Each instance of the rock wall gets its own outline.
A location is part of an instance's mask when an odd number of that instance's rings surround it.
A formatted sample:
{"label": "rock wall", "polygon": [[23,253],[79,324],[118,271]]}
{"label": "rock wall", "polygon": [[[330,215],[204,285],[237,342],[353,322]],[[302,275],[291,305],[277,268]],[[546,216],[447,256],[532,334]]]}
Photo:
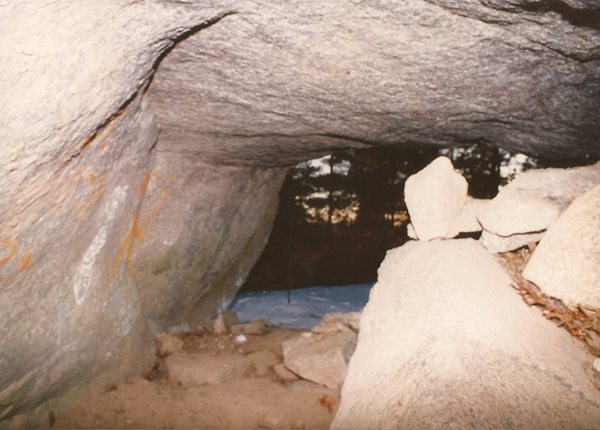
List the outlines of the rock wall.
{"label": "rock wall", "polygon": [[[195,308],[198,322],[211,317],[233,296],[265,245],[277,204],[277,193],[286,169],[271,169],[209,166],[194,158],[155,154],[159,130],[145,94],[157,61],[181,36],[220,18],[228,9],[194,8],[171,3],[105,2],[36,2],[0,5],[1,39],[8,49],[2,51],[2,110],[0,131],[3,144],[0,185],[0,314],[0,421],[44,403],[37,416],[46,419],[49,407],[58,412],[66,405],[151,366],[154,350],[151,330],[189,322]],[[177,274],[159,274],[171,262]],[[164,241],[175,241],[177,250],[173,251]],[[195,207],[186,213],[187,203]]]}
{"label": "rock wall", "polygon": [[150,331],[204,321],[227,304],[264,246],[277,201],[276,193],[287,165],[330,152],[332,148],[378,145],[452,145],[480,141],[532,154],[579,159],[598,156],[600,85],[598,12],[592,2],[556,2],[540,5],[524,1],[455,4],[451,2],[414,0],[350,4],[343,2],[293,2],[117,0],[95,1],[6,0],[0,3],[0,190],[0,420],[44,404],[56,407],[141,370],[151,357]]}
{"label": "rock wall", "polygon": [[205,323],[227,308],[266,244],[278,203],[278,192],[287,169],[269,169],[206,165],[191,157],[159,151],[155,155],[153,166],[154,175],[149,180],[147,194],[140,212],[138,222],[144,231],[137,237],[132,254],[131,262],[145,309],[145,314],[152,322],[154,331],[161,331],[170,327],[190,325],[194,328]]}

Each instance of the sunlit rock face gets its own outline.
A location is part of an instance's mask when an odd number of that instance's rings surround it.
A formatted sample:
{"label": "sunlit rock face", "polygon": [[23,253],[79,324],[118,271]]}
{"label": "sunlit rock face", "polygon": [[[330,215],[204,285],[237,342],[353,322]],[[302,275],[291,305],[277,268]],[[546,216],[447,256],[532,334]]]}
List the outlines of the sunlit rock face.
{"label": "sunlit rock face", "polygon": [[200,324],[224,308],[244,279],[267,239],[286,165],[340,148],[374,145],[458,144],[481,141],[534,155],[580,158],[597,156],[600,125],[600,34],[595,3],[468,2],[452,3],[421,1],[350,3],[335,0],[326,2],[166,1],[91,1],[9,0],[0,3],[0,316],[0,420],[40,406],[60,411],[61,405],[141,370],[152,360],[151,332],[175,325]]}
{"label": "sunlit rock face", "polygon": [[529,308],[510,288],[511,278],[480,244],[470,239],[440,241],[413,241],[388,252],[379,269],[378,283],[371,289],[369,302],[363,312],[357,348],[350,361],[341,396],[341,403],[331,427],[335,429],[391,428],[396,429],[434,428],[440,429],[511,428],[589,428],[600,419],[600,395],[584,369],[591,367],[594,357],[564,330],[558,330],[553,322],[544,319],[536,307]]}

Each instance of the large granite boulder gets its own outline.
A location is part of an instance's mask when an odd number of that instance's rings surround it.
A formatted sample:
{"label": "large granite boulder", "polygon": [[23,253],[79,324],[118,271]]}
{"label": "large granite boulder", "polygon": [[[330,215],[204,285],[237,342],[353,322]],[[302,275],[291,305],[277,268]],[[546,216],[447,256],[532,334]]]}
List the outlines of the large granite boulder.
{"label": "large granite boulder", "polygon": [[192,328],[205,324],[218,313],[226,310],[265,246],[278,204],[278,192],[285,175],[285,169],[267,169],[244,167],[207,165],[195,158],[159,151],[153,163],[153,171],[139,215],[139,234],[131,251],[130,262],[137,284],[141,286],[140,293],[146,316],[152,323],[153,330],[160,331],[173,326],[188,324]]}
{"label": "large granite boulder", "polygon": [[524,277],[537,285],[545,294],[559,299],[573,310],[580,306],[594,309],[600,309],[600,184],[576,199],[554,224],[550,227],[529,261],[523,273]]}
{"label": "large granite boulder", "polygon": [[478,214],[478,219],[483,227],[481,241],[488,251],[494,253],[511,251],[532,242],[539,242],[546,230],[573,201],[577,197],[600,183],[600,162],[593,165],[566,169],[552,168],[528,171],[522,174],[500,190],[499,194]]}
{"label": "large granite boulder", "polygon": [[1,73],[0,135],[2,143],[0,170],[0,309],[0,420],[46,403],[31,418],[34,427],[37,416],[47,420],[48,408],[58,413],[68,404],[151,366],[155,349],[151,332],[189,320],[204,321],[228,304],[265,245],[277,205],[277,193],[286,170],[209,165],[192,156],[174,156],[156,151],[159,129],[145,94],[158,61],[181,37],[219,20],[228,8],[195,7],[169,2],[68,2],[34,1],[0,5]]}
{"label": "large granite boulder", "polygon": [[593,356],[566,332],[544,318],[538,309],[528,307],[510,285],[511,278],[479,243],[470,239],[410,243],[389,252],[379,270],[378,282],[372,289],[370,299],[363,312],[357,348],[349,364],[348,374],[343,387],[340,406],[331,428],[592,428],[600,421],[600,394],[593,384]]}
{"label": "large granite boulder", "polygon": [[454,145],[477,140],[540,156],[581,158],[598,156],[600,85],[598,11],[591,2],[553,2],[541,7],[526,0],[462,4],[447,0],[408,0],[393,3],[295,2],[116,0],[97,1],[9,0],[0,2],[0,189],[0,420],[45,404],[36,412],[45,418],[50,407],[57,413],[70,402],[139,371],[152,361],[152,334],[174,325],[187,328],[208,320],[225,308],[265,244],[277,202],[277,190],[288,165],[342,148],[376,145]]}

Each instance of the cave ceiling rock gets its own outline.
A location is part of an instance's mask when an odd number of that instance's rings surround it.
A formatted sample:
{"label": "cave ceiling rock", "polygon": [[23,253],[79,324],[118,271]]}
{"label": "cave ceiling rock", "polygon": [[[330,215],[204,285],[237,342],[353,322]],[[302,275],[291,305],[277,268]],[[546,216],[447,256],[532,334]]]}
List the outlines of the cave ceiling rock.
{"label": "cave ceiling rock", "polygon": [[416,144],[457,145],[483,141],[509,150],[553,158],[598,157],[600,134],[600,16],[595,9],[578,9],[561,2],[531,2],[429,1],[409,0],[400,2],[380,1],[358,2],[236,2],[236,14],[227,17],[209,30],[197,33],[178,44],[159,66],[154,84],[150,89],[151,102],[161,128],[160,147],[181,153],[198,154],[210,162],[273,166],[290,164],[329,153],[332,148],[363,147],[367,145],[412,145]]}

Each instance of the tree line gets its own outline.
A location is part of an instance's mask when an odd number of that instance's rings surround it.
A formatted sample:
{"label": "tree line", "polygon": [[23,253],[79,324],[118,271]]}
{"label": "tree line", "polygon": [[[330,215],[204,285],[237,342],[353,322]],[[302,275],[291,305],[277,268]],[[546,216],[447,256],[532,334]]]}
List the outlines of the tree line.
{"label": "tree line", "polygon": [[[336,152],[318,162],[308,161],[291,168],[280,191],[280,203],[269,242],[240,292],[291,289],[317,285],[330,286],[372,282],[376,280],[377,270],[387,250],[400,246],[408,240],[406,227],[410,221],[404,200],[404,185],[407,178],[422,169],[440,155],[447,155],[469,183],[469,194],[476,198],[492,198],[508,178],[501,175],[501,165],[506,165],[513,155],[495,148],[479,144],[457,149],[420,148],[416,149],[388,147],[359,150],[345,150]],[[526,169],[535,166],[535,160],[527,160]]]}

